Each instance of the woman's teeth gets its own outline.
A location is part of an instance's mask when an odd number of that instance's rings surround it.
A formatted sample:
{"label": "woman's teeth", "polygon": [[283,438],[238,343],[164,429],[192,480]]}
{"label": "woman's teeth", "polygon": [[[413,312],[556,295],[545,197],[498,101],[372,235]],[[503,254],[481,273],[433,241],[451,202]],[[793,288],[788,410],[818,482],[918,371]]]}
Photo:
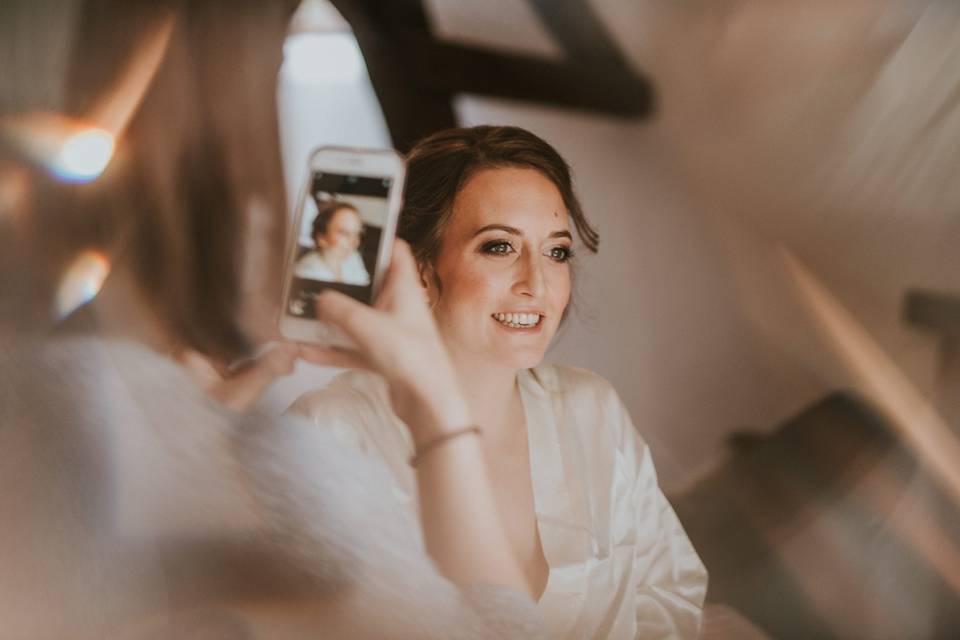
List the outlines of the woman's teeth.
{"label": "woman's teeth", "polygon": [[535,313],[497,313],[492,316],[502,324],[512,328],[527,328],[535,326],[540,322],[542,315]]}

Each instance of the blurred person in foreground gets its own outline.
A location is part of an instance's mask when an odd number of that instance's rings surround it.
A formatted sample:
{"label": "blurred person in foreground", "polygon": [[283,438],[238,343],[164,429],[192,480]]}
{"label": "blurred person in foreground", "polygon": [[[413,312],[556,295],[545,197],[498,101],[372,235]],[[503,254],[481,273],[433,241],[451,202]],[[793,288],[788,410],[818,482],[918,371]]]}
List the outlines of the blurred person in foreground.
{"label": "blurred person in foreground", "polygon": [[[267,304],[254,289],[242,297],[241,262],[257,255],[275,266],[285,223],[275,110],[275,84],[291,3],[247,0],[200,1],[52,2],[4,1],[0,13],[5,77],[0,115],[0,245],[5,280],[0,289],[0,611],[4,638],[340,637],[444,638],[537,637],[537,616],[497,515],[471,414],[422,296],[409,250],[400,243],[375,309],[330,291],[319,298],[319,313],[354,338],[356,352],[284,345],[242,367],[203,366],[249,358],[252,343],[238,321],[241,308]],[[394,408],[424,455],[416,473],[423,517],[412,522],[394,502],[387,473],[305,422],[242,410],[300,355],[320,363],[367,366],[387,379]],[[50,310],[72,280],[76,255],[94,250],[111,271],[95,301],[68,317],[69,332],[55,326]],[[101,176],[82,181],[58,164],[71,132],[93,125],[113,133],[116,149]],[[241,242],[257,214],[270,231]],[[201,372],[208,395],[190,374]],[[433,556],[425,555],[417,527]]]}
{"label": "blurred person in foreground", "polygon": [[[546,141],[518,127],[480,126],[439,131],[412,148],[397,235],[409,242],[418,260],[423,287],[475,416],[483,428],[487,466],[512,549],[538,602],[550,638],[628,640],[636,638],[694,638],[698,635],[708,574],[658,484],[651,453],[611,384],[591,371],[542,361],[570,304],[574,259],[574,227],[584,247],[596,252],[599,240],[576,196],[567,162]],[[418,456],[402,420],[392,410],[384,380],[368,372],[347,372],[324,389],[302,396],[292,408],[391,466],[402,503],[416,512],[416,476],[407,459]]]}

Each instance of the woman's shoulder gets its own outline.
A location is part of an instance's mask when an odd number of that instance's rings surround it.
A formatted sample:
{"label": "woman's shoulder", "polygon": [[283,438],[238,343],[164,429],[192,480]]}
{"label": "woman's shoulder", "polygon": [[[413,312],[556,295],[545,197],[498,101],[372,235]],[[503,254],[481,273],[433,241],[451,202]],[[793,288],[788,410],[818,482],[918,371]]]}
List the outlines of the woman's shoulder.
{"label": "woman's shoulder", "polygon": [[381,376],[367,371],[351,370],[337,375],[325,385],[302,394],[291,406],[290,412],[313,418],[367,410],[379,411],[389,406],[388,386]]}
{"label": "woman's shoulder", "polygon": [[590,395],[617,400],[619,399],[616,391],[611,383],[600,375],[587,369],[565,364],[551,363],[544,363],[527,371],[535,386],[545,393],[567,395],[567,394]]}
{"label": "woman's shoulder", "polygon": [[[58,402],[75,406],[61,417],[79,419],[91,414],[91,421],[102,428],[104,416],[137,424],[159,422],[158,415],[169,415],[192,424],[193,418],[204,419],[216,405],[191,381],[182,367],[143,344],[123,339],[109,339],[91,335],[67,335],[29,342],[9,351],[5,364],[21,373],[17,378],[21,388],[44,400],[36,404],[41,408],[60,409]],[[222,419],[227,412],[215,412]]]}
{"label": "woman's shoulder", "polygon": [[310,250],[303,254],[297,261],[295,265],[295,272],[301,277],[310,277],[322,279],[327,279],[331,277],[330,269],[322,254],[316,250]]}
{"label": "woman's shoulder", "polygon": [[603,433],[608,434],[619,447],[628,446],[634,438],[639,438],[628,411],[613,385],[604,377],[590,370],[569,365],[552,363],[540,365],[528,371],[529,387],[542,396],[547,396],[560,411],[556,414],[564,424],[560,427],[583,433],[586,438],[594,438]]}
{"label": "woman's shoulder", "polygon": [[367,453],[384,448],[385,444],[389,444],[388,449],[406,452],[410,446],[408,433],[390,405],[388,385],[380,375],[364,371],[349,371],[337,376],[324,387],[305,393],[292,404],[288,412],[306,417],[319,429],[332,433],[343,443]]}
{"label": "woman's shoulder", "polygon": [[297,260],[298,263],[309,263],[319,261],[323,262],[323,256],[318,250],[314,249],[309,249],[302,254]]}

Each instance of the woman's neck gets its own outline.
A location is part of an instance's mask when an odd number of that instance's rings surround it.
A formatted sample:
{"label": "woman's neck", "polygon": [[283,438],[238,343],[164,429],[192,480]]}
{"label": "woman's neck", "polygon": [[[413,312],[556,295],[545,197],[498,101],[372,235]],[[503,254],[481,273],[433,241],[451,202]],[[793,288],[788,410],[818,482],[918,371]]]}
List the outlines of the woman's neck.
{"label": "woman's neck", "polygon": [[342,270],[343,260],[337,255],[335,251],[326,250],[326,251],[321,250],[321,254],[325,263],[337,279],[341,278],[342,274]]}
{"label": "woman's neck", "polygon": [[468,403],[472,413],[488,433],[490,441],[497,442],[516,430],[516,416],[518,409],[522,410],[517,377],[517,370],[492,365],[467,356],[452,354],[453,364],[458,374]]}

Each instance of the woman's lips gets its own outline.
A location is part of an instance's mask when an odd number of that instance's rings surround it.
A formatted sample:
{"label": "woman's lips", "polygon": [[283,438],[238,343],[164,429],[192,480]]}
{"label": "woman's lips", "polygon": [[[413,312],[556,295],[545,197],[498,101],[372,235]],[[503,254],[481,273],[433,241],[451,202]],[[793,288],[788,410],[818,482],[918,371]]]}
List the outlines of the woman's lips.
{"label": "woman's lips", "polygon": [[510,329],[531,330],[539,328],[544,316],[538,312],[500,312],[492,314],[491,317],[502,326]]}

